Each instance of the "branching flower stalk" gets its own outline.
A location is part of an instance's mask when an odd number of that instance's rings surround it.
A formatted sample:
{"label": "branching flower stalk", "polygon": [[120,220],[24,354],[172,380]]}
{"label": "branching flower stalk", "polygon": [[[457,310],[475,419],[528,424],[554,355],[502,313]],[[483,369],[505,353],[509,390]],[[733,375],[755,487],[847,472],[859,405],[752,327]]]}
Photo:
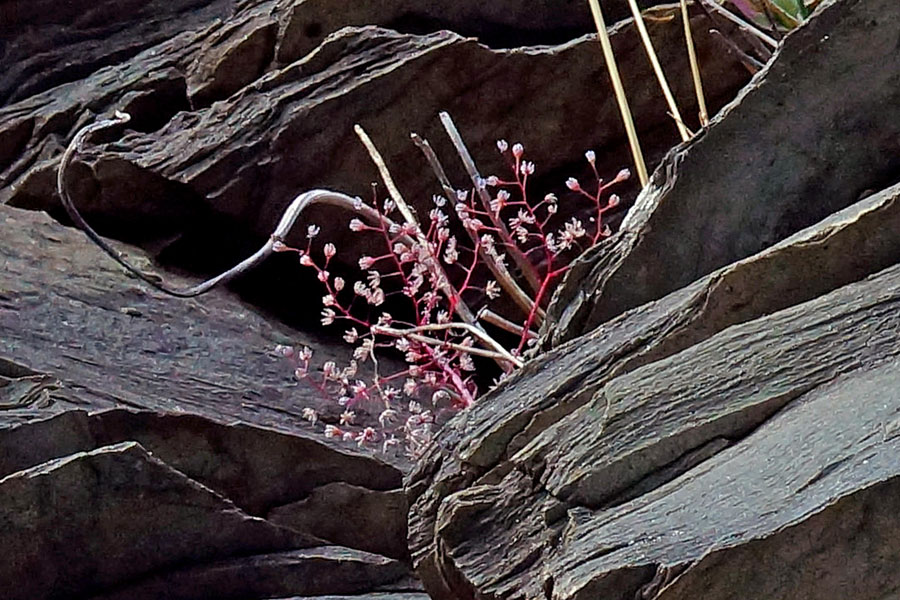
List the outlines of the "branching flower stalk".
{"label": "branching flower stalk", "polygon": [[[539,202],[529,199],[528,182],[535,172],[535,164],[525,159],[523,145],[497,141],[497,147],[509,165],[511,177],[481,177],[449,115],[441,115],[473,180],[474,190],[454,190],[433,153],[431,161],[445,195],[434,196],[427,218],[421,223],[399,192],[376,146],[360,127],[355,128],[385,182],[390,197],[380,201],[376,194],[370,202],[328,190],[314,190],[298,195],[286,209],[270,239],[255,254],[221,275],[185,289],[171,287],[158,277],[135,268],[93,230],[80,215],[68,192],[68,167],[91,133],[128,122],[128,116],[121,113],[78,131],[62,158],[58,175],[59,196],[73,221],[103,250],[135,275],[167,294],[182,297],[197,296],[248,271],[274,252],[296,253],[301,266],[312,269],[323,286],[321,324],[344,323],[343,339],[353,347],[351,360],[340,367],[332,361],[314,367],[312,348],[277,346],[276,351],[294,364],[294,374],[327,399],[336,399],[342,410],[338,423],[324,423],[324,435],[364,445],[380,444],[384,450],[402,447],[416,455],[428,444],[441,415],[471,406],[479,394],[474,377],[476,359],[494,361],[504,375],[522,366],[522,351],[538,339],[533,329],[539,324],[553,284],[566,270],[574,254],[611,233],[604,216],[621,202],[609,189],[630,177],[624,169],[612,181],[604,182],[597,173],[594,152],[585,153],[597,183],[589,192],[573,177],[565,183],[569,190],[586,201],[586,211],[567,210],[567,214],[589,214],[586,225],[575,215],[563,221],[556,195],[547,193]],[[303,212],[314,204],[326,204],[351,215],[348,228],[355,233],[379,237],[386,248],[382,255],[359,257],[360,279],[350,282],[330,272],[339,249],[330,241],[319,246],[315,241],[321,230],[314,224],[307,225],[305,248],[288,247],[286,238]],[[517,256],[529,266],[522,280],[535,293],[530,297],[506,267],[507,256]],[[380,428],[355,425],[358,410],[377,411]],[[400,354],[406,367],[384,372],[382,352]],[[512,301],[498,311],[488,306],[505,292]],[[320,414],[306,407],[301,414],[314,425],[320,425]],[[400,402],[406,402],[406,419],[400,419]],[[509,345],[497,340],[511,335],[516,341]],[[395,317],[385,307],[397,308]],[[456,237],[462,230],[465,242]]]}
{"label": "branching flower stalk", "polygon": [[[349,416],[362,404],[376,402],[382,416],[398,413],[396,402],[405,397],[417,409],[414,425],[432,427],[440,410],[458,410],[474,403],[478,390],[472,376],[475,368],[474,358],[487,358],[508,370],[522,366],[521,353],[537,337],[533,330],[554,283],[567,269],[573,253],[611,233],[604,216],[621,202],[609,189],[630,177],[624,169],[609,183],[600,179],[593,151],[585,154],[596,181],[590,192],[572,177],[565,186],[591,208],[587,226],[575,216],[559,224],[557,195],[549,194],[534,202],[528,196],[528,181],[536,166],[525,158],[523,145],[498,141],[497,148],[507,161],[511,174],[508,178],[476,176],[474,190],[455,190],[427,142],[417,136],[413,139],[429,159],[445,195],[434,196],[427,220],[420,222],[401,195],[372,140],[357,126],[356,130],[380,172],[390,195],[385,201],[374,197],[366,206],[380,215],[373,223],[354,218],[349,225],[353,232],[378,236],[384,241],[385,253],[375,256],[362,255],[357,264],[366,277],[351,284],[329,274],[329,266],[338,249],[325,243],[320,260],[313,256],[311,240],[303,250],[281,246],[277,250],[298,252],[301,264],[314,269],[324,287],[322,324],[329,325],[341,320],[347,327],[343,339],[354,345],[353,362],[342,370],[327,362],[317,374],[310,366],[311,350],[279,348],[296,363],[296,376],[309,382],[324,395],[336,395]],[[501,316],[487,306],[507,289],[522,290],[505,265],[513,247],[526,259],[537,280],[536,294],[525,303],[514,302],[505,309],[522,311],[518,317]],[[365,438],[350,428],[350,418],[340,429],[330,428],[325,432],[357,441],[402,439],[409,452],[416,453],[430,436],[406,422],[397,430],[387,427]],[[390,375],[378,374],[377,353],[390,350],[402,354],[408,367]],[[515,345],[508,350],[486,327],[516,335]],[[356,378],[360,367],[371,359],[376,371],[368,384]],[[383,311],[384,304],[398,305],[407,304],[401,315]],[[457,130],[453,137],[458,150],[465,147]],[[478,173],[469,156],[467,172]],[[430,394],[432,410],[422,410]],[[448,114],[441,119],[454,130]]]}

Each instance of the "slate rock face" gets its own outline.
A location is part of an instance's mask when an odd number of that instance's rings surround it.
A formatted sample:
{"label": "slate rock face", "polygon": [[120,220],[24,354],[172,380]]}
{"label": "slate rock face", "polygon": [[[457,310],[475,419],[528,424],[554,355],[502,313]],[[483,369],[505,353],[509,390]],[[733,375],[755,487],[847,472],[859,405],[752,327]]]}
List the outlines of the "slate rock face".
{"label": "slate rock face", "polygon": [[[291,329],[220,289],[199,300],[169,299],[129,280],[79,234],[34,211],[60,216],[54,184],[61,150],[77,129],[118,108],[133,114],[127,128],[105,134],[72,166],[72,196],[99,230],[143,247],[121,246],[142,267],[153,260],[199,272],[228,267],[264,236],[293,196],[316,186],[362,194],[376,174],[350,130],[359,121],[372,134],[412,202],[424,205],[437,186],[407,136],[413,130],[431,139],[457,186],[466,183],[435,118],[440,109],[452,112],[485,173],[500,172],[496,157],[481,157],[499,136],[523,141],[545,177],[534,182],[543,191],[564,180],[586,148],[597,149],[600,171],[612,174],[630,162],[585,3],[384,2],[336,4],[322,0],[226,0],[56,5],[0,0],[4,70],[0,78],[0,343],[0,538],[11,557],[0,566],[0,585],[13,598],[369,598],[425,600],[421,579],[432,598],[729,598],[736,597],[881,599],[900,590],[896,518],[900,277],[900,170],[896,113],[900,14],[889,0],[826,0],[814,19],[785,40],[775,59],[706,132],[668,154],[616,237],[582,256],[553,305],[543,345],[549,349],[449,425],[411,475],[408,461],[324,439],[301,415],[309,405],[334,424],[341,409],[298,386],[270,349],[277,343],[309,343],[323,358],[347,358],[334,341]],[[651,166],[678,141],[631,23],[610,30]],[[243,285],[276,314],[305,313],[294,324],[316,322],[320,302],[291,263],[273,261]],[[712,109],[728,104],[748,78],[736,57],[722,51],[707,16],[695,11],[692,20]],[[676,9],[661,6],[647,23],[690,125],[696,112]],[[310,214],[341,247],[361,249],[335,214]],[[604,3],[611,21],[625,14],[624,2]]]}
{"label": "slate rock face", "polygon": [[[874,146],[836,151],[855,131],[886,132],[895,141],[891,82],[900,72],[893,57],[871,63],[873,87],[846,103],[806,112],[793,129],[780,124],[777,111],[762,119],[760,111],[802,104],[817,85],[827,90],[843,72],[835,65],[866,61],[869,51],[887,53],[900,39],[895,5],[846,1],[825,2],[811,21],[789,36],[766,71],[696,141],[673,151],[626,220],[621,233],[583,256],[550,310],[559,321],[545,331],[549,352],[536,358],[467,413],[445,426],[443,446],[433,448],[410,478],[410,549],[419,575],[434,598],[731,598],[740,597],[881,599],[897,592],[900,582],[889,566],[899,552],[889,508],[875,508],[897,484],[893,424],[900,413],[897,304],[900,275],[898,200],[900,164]],[[828,56],[817,84],[809,68]],[[749,160],[729,170],[727,163],[746,150]],[[760,96],[778,90],[784,95],[780,106]],[[773,156],[761,156],[756,140],[767,140]],[[791,150],[787,174],[777,156]],[[732,194],[715,196],[716,183]],[[885,109],[871,113],[868,102]]]}
{"label": "slate rock face", "polygon": [[221,558],[240,552],[267,552],[321,544],[315,537],[299,535],[247,515],[222,497],[155,459],[136,443],[128,442],[83,453],[77,453],[14,473],[0,481],[0,504],[3,508],[2,542],[9,551],[0,573],[5,595],[11,598],[67,598],[99,589],[150,571],[200,559]]}
{"label": "slate rock face", "polygon": [[[421,594],[405,560],[405,503],[383,506],[379,498],[402,496],[401,479],[409,464],[402,458],[370,453],[323,437],[300,418],[303,405],[316,406],[326,420],[338,408],[292,383],[288,367],[268,351],[275,341],[297,341],[304,336],[249,310],[226,291],[214,291],[200,303],[171,298],[139,289],[81,235],[40,214],[0,206],[0,263],[0,471],[0,515],[4,547],[20,550],[0,567],[0,585],[10,598],[130,597],[251,598],[327,593],[361,593],[378,589]],[[316,527],[299,510],[291,521],[279,524],[266,518],[270,511],[311,502],[338,484],[354,490],[355,517],[352,527]],[[323,354],[341,349],[308,338]],[[377,551],[393,549],[391,558],[362,551],[373,547]],[[133,259],[146,262],[146,257],[132,248]]]}
{"label": "slate rock face", "polygon": [[[717,119],[715,125],[688,146],[674,150],[661,165],[617,235],[583,257],[559,292],[554,315],[558,324],[550,335],[549,345],[568,341],[628,309],[659,298],[720,267],[750,255],[852,203],[864,195],[896,181],[900,163],[900,90],[896,84],[900,71],[898,3],[889,0],[869,2],[834,2],[825,4],[814,19],[786,38],[776,57]],[[838,98],[821,94],[823,89],[854,91]]]}

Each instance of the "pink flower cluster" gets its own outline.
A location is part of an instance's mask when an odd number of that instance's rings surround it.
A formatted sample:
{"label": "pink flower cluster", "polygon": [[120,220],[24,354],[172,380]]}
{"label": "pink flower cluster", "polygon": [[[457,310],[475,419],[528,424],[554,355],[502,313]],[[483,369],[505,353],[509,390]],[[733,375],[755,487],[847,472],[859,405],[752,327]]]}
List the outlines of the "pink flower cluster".
{"label": "pink flower cluster", "polygon": [[[520,365],[523,349],[534,342],[552,286],[566,270],[573,249],[581,249],[612,233],[604,221],[605,213],[619,204],[618,196],[608,194],[609,188],[629,178],[627,169],[605,184],[596,172],[594,152],[585,154],[597,180],[594,192],[588,192],[572,177],[565,185],[589,201],[590,217],[587,226],[576,216],[559,223],[559,201],[553,193],[534,203],[527,197],[528,178],[535,173],[535,163],[524,160],[524,146],[500,141],[496,145],[509,164],[512,177],[506,180],[493,176],[478,181],[475,190],[456,192],[455,197],[435,196],[425,222],[419,223],[393,199],[370,201],[379,218],[367,222],[359,215],[349,220],[350,231],[380,237],[385,251],[377,256],[364,255],[357,260],[361,276],[351,284],[328,270],[338,250],[332,242],[324,244],[320,255],[312,249],[320,228],[309,226],[305,250],[279,245],[277,251],[297,253],[301,264],[314,270],[323,287],[321,319],[322,325],[343,324],[345,341],[353,346],[352,359],[341,367],[329,361],[313,369],[311,349],[279,346],[277,351],[294,363],[296,377],[309,383],[325,397],[335,398],[343,410],[338,423],[324,424],[324,435],[364,445],[380,444],[385,451],[402,448],[416,456],[432,439],[438,414],[470,407],[479,393],[475,378],[476,360],[494,361],[504,376]],[[381,373],[379,358],[387,353],[403,357],[404,369]],[[357,409],[378,413],[379,428],[354,426]],[[319,425],[320,415],[308,408],[302,415],[314,425]],[[495,313],[492,304],[506,292],[512,297]],[[509,262],[513,263],[522,277],[512,277]]]}

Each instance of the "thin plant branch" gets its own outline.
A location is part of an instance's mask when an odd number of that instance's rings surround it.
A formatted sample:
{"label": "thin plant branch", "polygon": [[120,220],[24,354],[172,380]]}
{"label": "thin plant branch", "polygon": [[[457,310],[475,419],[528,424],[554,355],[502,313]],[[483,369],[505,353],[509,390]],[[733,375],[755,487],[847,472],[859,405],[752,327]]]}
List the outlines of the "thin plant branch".
{"label": "thin plant branch", "polygon": [[712,0],[698,0],[742,29],[749,32],[763,41],[774,49],[778,46],[778,41],[768,35],[760,29],[744,20],[718,4]]}
{"label": "thin plant branch", "polygon": [[512,333],[520,337],[525,336],[528,338],[535,338],[539,335],[530,329],[526,332],[525,328],[513,322],[486,308],[478,312],[478,318],[510,333]]}
{"label": "thin plant branch", "polygon": [[421,229],[412,211],[401,195],[379,151],[363,128],[358,124],[353,127],[355,132],[362,142],[379,172],[392,199],[408,224],[414,231],[414,237],[423,250],[429,254],[429,267],[435,277],[438,288],[447,298],[456,313],[464,323],[480,329],[474,313],[458,292],[451,284],[438,259],[431,250],[431,246]]}
{"label": "thin plant branch", "polygon": [[764,64],[759,61],[745,52],[732,40],[720,31],[715,29],[709,31],[714,37],[722,42],[727,48],[734,52],[747,70],[753,75],[763,68]]}
{"label": "thin plant branch", "polygon": [[415,133],[411,133],[410,136],[413,142],[421,151],[427,160],[443,190],[444,194],[447,198],[448,202],[453,202],[456,195],[456,191],[453,187],[445,171],[436,154],[428,141]]}
{"label": "thin plant branch", "polygon": [[[407,338],[432,345],[446,346],[461,351],[510,362],[516,367],[521,367],[524,363],[514,356],[479,327],[466,323],[438,323],[400,329],[375,324],[372,328],[373,333]],[[448,342],[419,334],[424,332],[448,330],[449,329],[461,329],[471,334],[490,350],[485,350]]]}
{"label": "thin plant branch", "polygon": [[[471,240],[479,249],[479,255],[491,272],[502,288],[527,316],[531,313],[533,306],[533,301],[519,286],[506,269],[496,261],[493,255],[476,240],[474,232],[464,227]],[[414,143],[423,153],[433,170],[445,193],[448,197],[448,201],[453,201],[456,193],[451,184],[438,158],[427,140],[414,133],[410,135]]]}
{"label": "thin plant branch", "polygon": [[691,134],[685,126],[677,105],[659,61],[640,11],[635,0],[627,0],[632,13],[634,22],[639,34],[648,57],[671,113],[675,121],[683,142],[687,141],[691,138]]}
{"label": "thin plant branch", "polygon": [[709,118],[702,83],[701,75],[695,49],[687,4],[687,0],[681,0],[680,3],[686,43],[691,70],[694,88],[698,104],[698,115],[699,121],[702,127],[707,127],[709,124]]}
{"label": "thin plant branch", "polygon": [[277,243],[282,243],[302,212],[312,204],[324,204],[338,207],[358,213],[368,220],[377,222],[381,217],[375,210],[364,205],[360,208],[358,200],[337,192],[326,190],[311,190],[297,196],[285,211],[277,227],[266,243],[255,253],[237,265],[217,276],[188,288],[174,288],[164,283],[158,275],[147,273],[129,263],[86,222],[74,204],[68,190],[68,169],[75,155],[83,150],[88,136],[95,132],[129,122],[130,115],[117,111],[114,118],[101,120],[78,131],[64,153],[57,172],[57,190],[64,208],[72,221],[103,251],[128,271],[161,292],[177,297],[195,297],[207,292],[218,285],[226,283],[257,266],[273,253]]}
{"label": "thin plant branch", "polygon": [[490,210],[490,198],[475,164],[456,126],[447,112],[441,112],[439,116],[446,131],[458,153],[487,214],[510,255],[531,289],[535,294],[540,288],[540,278],[536,270],[527,257],[515,243],[505,225],[494,212]]}
{"label": "thin plant branch", "polygon": [[591,8],[607,68],[610,76],[622,119],[628,138],[637,174],[642,187],[646,187],[649,179],[646,167],[639,143],[633,120],[621,80],[600,6],[599,0],[588,0]]}
{"label": "thin plant branch", "polygon": [[[734,24],[717,12],[712,12],[704,2],[698,0],[696,5],[700,8],[714,26],[710,31],[716,37],[728,37],[732,44],[726,44],[728,51],[736,51],[742,63],[753,74],[760,69],[753,64],[761,65],[770,59],[773,53],[772,49],[758,37],[744,28],[734,26]],[[751,47],[758,57],[755,57],[748,52],[740,48],[737,43],[723,32],[723,27],[734,28],[738,36]],[[721,40],[716,39],[717,43],[726,43]]]}

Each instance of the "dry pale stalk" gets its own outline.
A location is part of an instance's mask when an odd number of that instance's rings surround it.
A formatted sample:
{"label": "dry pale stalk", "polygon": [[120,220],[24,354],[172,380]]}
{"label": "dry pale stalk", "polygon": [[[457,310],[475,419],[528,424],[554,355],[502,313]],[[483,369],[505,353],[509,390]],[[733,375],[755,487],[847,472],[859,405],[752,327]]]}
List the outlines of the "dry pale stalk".
{"label": "dry pale stalk", "polygon": [[[472,243],[479,248],[479,256],[489,269],[501,287],[519,307],[527,315],[531,313],[533,306],[533,301],[515,281],[504,266],[498,263],[494,256],[481,245],[477,243],[474,232],[464,227]],[[456,194],[439,160],[427,140],[414,133],[410,136],[414,143],[423,153],[433,170],[444,191],[448,201],[454,201]]]}
{"label": "dry pale stalk", "polygon": [[[518,368],[524,364],[521,360],[509,353],[506,349],[487,334],[479,327],[464,323],[445,323],[443,324],[431,324],[401,329],[387,326],[377,325],[372,326],[373,333],[398,337],[402,337],[432,345],[443,346],[471,354],[485,357],[500,361],[508,361]],[[457,344],[421,335],[422,332],[440,331],[449,329],[458,329],[466,331],[472,335],[488,348],[487,350]]]}
{"label": "dry pale stalk", "polygon": [[[538,273],[528,258],[513,240],[511,235],[503,222],[490,208],[490,198],[475,164],[459,132],[448,113],[442,111],[439,116],[444,127],[456,149],[460,157],[484,208],[510,255],[534,293],[540,289],[541,283]],[[538,318],[543,319],[543,315],[541,311]]]}
{"label": "dry pale stalk", "polygon": [[600,6],[599,0],[588,0],[598,33],[599,39],[615,94],[623,123],[627,134],[637,174],[642,187],[646,186],[649,180],[648,174],[637,136],[631,112],[625,94]]}
{"label": "dry pale stalk", "polygon": [[686,43],[692,75],[693,82],[699,109],[699,120],[702,127],[708,127],[709,120],[702,83],[701,75],[695,49],[687,6],[687,0],[681,0],[680,3],[685,35]]}
{"label": "dry pale stalk", "polygon": [[758,28],[745,21],[712,0],[699,0],[708,7],[735,24],[740,28],[750,33],[769,45],[773,49],[777,47],[778,41],[765,33]]}
{"label": "dry pale stalk", "polygon": [[642,42],[659,84],[667,103],[671,114],[675,121],[681,137],[683,141],[687,141],[691,138],[691,134],[684,123],[654,48],[639,8],[635,0],[628,0],[631,11],[633,15],[635,25],[641,38]]}

